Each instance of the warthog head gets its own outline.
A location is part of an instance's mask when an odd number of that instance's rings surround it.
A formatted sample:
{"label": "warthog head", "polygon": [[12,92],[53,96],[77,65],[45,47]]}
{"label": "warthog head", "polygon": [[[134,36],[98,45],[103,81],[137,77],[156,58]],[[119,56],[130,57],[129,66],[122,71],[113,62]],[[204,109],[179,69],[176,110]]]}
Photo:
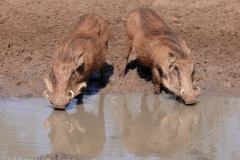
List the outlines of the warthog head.
{"label": "warthog head", "polygon": [[60,61],[55,60],[54,63],[53,69],[50,73],[45,79],[45,82],[47,86],[48,90],[44,92],[45,97],[49,100],[49,102],[53,104],[53,108],[58,109],[65,109],[67,106],[75,96],[79,94],[84,92],[87,86],[86,82],[85,69],[85,65],[83,55],[81,55],[74,60],[70,62],[66,62]]}
{"label": "warthog head", "polygon": [[196,102],[196,100],[200,93],[200,88],[198,87],[194,87],[195,82],[194,73],[195,75],[194,67],[193,63],[188,59],[175,59],[177,58],[173,55],[171,55],[171,63],[169,67],[169,73],[165,74],[168,75],[167,77],[163,79],[163,85],[176,95],[180,97],[185,103],[186,104],[195,104]]}

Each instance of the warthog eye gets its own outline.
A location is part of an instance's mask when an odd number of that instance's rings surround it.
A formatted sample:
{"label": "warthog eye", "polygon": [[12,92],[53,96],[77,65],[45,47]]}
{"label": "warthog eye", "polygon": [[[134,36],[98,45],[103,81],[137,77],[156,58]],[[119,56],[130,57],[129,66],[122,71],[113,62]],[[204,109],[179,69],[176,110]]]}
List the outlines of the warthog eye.
{"label": "warthog eye", "polygon": [[174,70],[176,70],[178,73],[179,69],[177,66],[176,66],[175,65]]}
{"label": "warthog eye", "polygon": [[174,66],[174,70],[178,75],[179,73],[179,68],[176,66]]}
{"label": "warthog eye", "polygon": [[194,81],[195,70],[194,69],[191,75],[192,81]]}
{"label": "warthog eye", "polygon": [[72,70],[71,77],[74,78],[76,74],[76,73],[75,69],[73,72]]}

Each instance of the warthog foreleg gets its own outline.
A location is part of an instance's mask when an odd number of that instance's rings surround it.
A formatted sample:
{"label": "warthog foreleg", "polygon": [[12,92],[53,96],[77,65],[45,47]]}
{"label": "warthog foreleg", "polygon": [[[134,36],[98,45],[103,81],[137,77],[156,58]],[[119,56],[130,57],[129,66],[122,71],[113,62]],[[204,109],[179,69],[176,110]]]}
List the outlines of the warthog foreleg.
{"label": "warthog foreleg", "polygon": [[160,74],[157,68],[156,67],[152,67],[151,71],[152,70],[153,79],[154,83],[154,92],[155,94],[159,94],[160,92],[161,83],[161,79]]}
{"label": "warthog foreleg", "polygon": [[128,37],[130,36],[126,36],[125,47],[126,52],[125,53],[123,61],[123,64],[119,74],[120,77],[123,77],[125,74],[125,72],[127,64],[129,57],[132,47],[132,40]]}

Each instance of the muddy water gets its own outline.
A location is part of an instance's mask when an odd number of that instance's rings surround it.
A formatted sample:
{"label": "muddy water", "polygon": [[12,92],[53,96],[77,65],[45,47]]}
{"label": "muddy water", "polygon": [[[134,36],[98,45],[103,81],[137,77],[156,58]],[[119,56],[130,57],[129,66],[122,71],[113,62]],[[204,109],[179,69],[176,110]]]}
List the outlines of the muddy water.
{"label": "muddy water", "polygon": [[106,159],[180,159],[188,160],[211,159],[223,160],[230,159],[240,159],[240,98],[218,97],[200,97],[196,106],[186,106],[176,100],[174,96],[164,95],[157,96],[152,94],[133,93],[135,94],[115,95],[97,95],[85,96],[82,103],[75,100],[71,103],[65,111],[57,111],[53,110],[47,100],[42,98],[38,99],[21,99],[13,98],[0,100],[0,151],[1,159],[27,159],[34,158],[51,153],[59,152],[73,155],[77,158]]}

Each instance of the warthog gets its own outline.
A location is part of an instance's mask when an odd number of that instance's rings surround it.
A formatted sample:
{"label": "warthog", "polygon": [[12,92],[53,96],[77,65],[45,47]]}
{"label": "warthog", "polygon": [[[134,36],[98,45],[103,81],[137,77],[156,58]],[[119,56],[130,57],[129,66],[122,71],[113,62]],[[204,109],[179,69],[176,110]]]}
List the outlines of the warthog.
{"label": "warthog", "polygon": [[107,25],[104,19],[97,15],[93,15],[89,14],[81,17],[79,22],[73,30],[63,41],[58,50],[55,54],[53,60],[53,70],[45,80],[48,90],[50,94],[46,91],[44,93],[45,97],[53,104],[53,108],[65,109],[66,107],[77,94],[83,93],[86,88],[89,75],[95,72],[100,69],[101,77],[101,83],[105,85],[105,76],[104,65],[106,58],[106,50],[109,36],[108,29]]}
{"label": "warthog", "polygon": [[194,66],[190,58],[191,54],[184,41],[168,27],[164,21],[153,11],[149,9],[140,8],[135,10],[130,13],[127,20],[126,39],[126,53],[125,55],[122,70],[121,68],[119,76],[124,76],[126,67],[131,50],[134,49],[138,59],[146,66],[150,67],[152,72],[155,90],[154,94],[159,94],[161,85],[162,84],[169,90],[179,97],[187,104],[192,104],[196,103],[196,99],[201,91],[199,87],[194,88]]}

